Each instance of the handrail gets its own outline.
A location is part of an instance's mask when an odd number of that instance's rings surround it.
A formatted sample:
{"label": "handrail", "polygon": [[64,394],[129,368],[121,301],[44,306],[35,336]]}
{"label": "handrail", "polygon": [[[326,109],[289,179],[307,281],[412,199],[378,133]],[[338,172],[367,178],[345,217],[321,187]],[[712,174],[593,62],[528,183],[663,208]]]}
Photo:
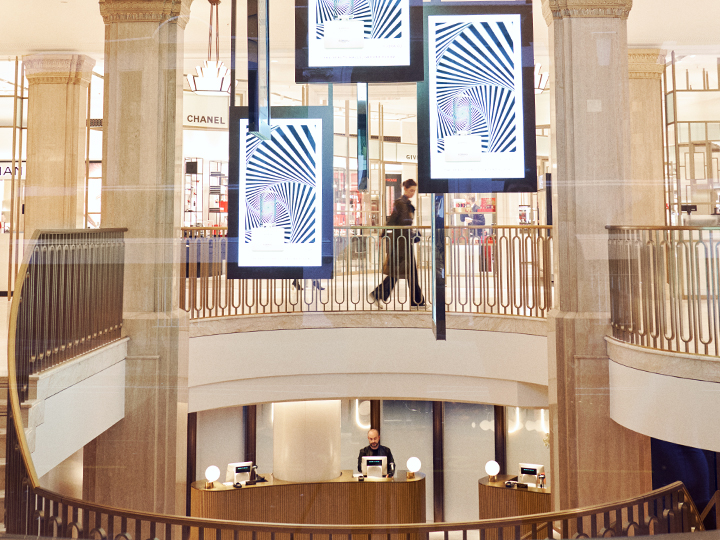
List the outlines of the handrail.
{"label": "handrail", "polygon": [[609,231],[645,231],[649,230],[658,231],[680,231],[685,230],[689,231],[706,230],[716,230],[720,231],[720,227],[710,227],[688,226],[627,226],[609,225],[604,228]]}
{"label": "handrail", "polygon": [[537,534],[542,530],[561,531],[561,538],[643,535],[704,530],[696,508],[684,485],[680,481],[646,494],[617,502],[555,512],[457,523],[428,523],[373,525],[326,525],[247,522],[168,515],[115,508],[59,495],[41,488],[33,489],[36,505],[32,529],[25,534],[61,537],[80,531],[80,537],[87,538],[90,530],[98,531],[101,538],[119,538],[134,534],[139,538],[146,537],[144,531],[151,530],[153,539],[168,540],[175,538],[172,527],[182,528],[184,537],[221,537],[222,532],[233,533],[232,539],[242,533],[251,534],[253,538],[264,537],[275,538],[279,535],[288,535],[290,539],[299,534],[304,537],[342,535],[349,539],[377,534],[399,535],[403,538],[427,538],[429,533],[461,531],[501,532],[503,538],[521,539],[526,536],[521,531],[529,529],[531,538],[548,538]]}
{"label": "handrail", "polygon": [[720,489],[713,494],[713,495],[700,516],[700,521],[703,522],[709,514],[712,509],[715,508],[715,528],[716,530],[720,529]]}
{"label": "handrail", "polygon": [[[432,309],[431,287],[432,249],[429,226],[335,226],[333,240],[333,278],[317,280],[263,279],[229,280],[226,271],[228,246],[227,228],[183,228],[182,233],[185,245],[181,255],[183,283],[180,288],[180,307],[190,314],[190,320],[243,315],[316,312],[371,312],[381,310],[408,311],[413,309],[411,290],[416,280],[425,297],[425,305],[419,310],[428,312]],[[500,315],[546,318],[553,304],[552,258],[552,228],[547,226],[491,226],[445,227],[446,311],[450,313]],[[385,280],[389,269],[400,269],[397,273],[401,279],[395,286],[378,290],[377,286]],[[414,244],[407,235],[396,239],[389,232],[411,230],[418,235]],[[384,297],[378,302],[369,295],[379,293]],[[413,272],[412,261],[416,263],[417,273]]]}
{"label": "handrail", "polygon": [[[15,357],[16,343],[12,337],[17,333],[19,308],[34,249],[29,249],[25,254],[10,313],[9,366],[9,397],[11,417],[8,421],[8,437],[15,433],[16,439],[8,456],[8,467],[14,466],[13,455],[21,459],[27,478],[7,491],[8,515],[12,517],[6,525],[9,533],[36,536],[94,538],[113,540],[150,538],[164,540],[211,537],[214,530],[217,539],[223,537],[222,532],[232,533],[232,538],[239,539],[239,535],[257,540],[259,535],[274,540],[281,534],[293,539],[295,534],[309,535],[310,540],[316,535],[344,534],[348,540],[355,540],[354,535],[391,534],[402,535],[407,540],[418,534],[428,539],[429,533],[459,531],[481,531],[481,539],[485,531],[495,531],[500,538],[520,540],[528,526],[534,539],[543,528],[552,538],[554,530],[560,530],[563,538],[597,536],[622,536],[668,532],[686,532],[703,529],[696,507],[682,483],[678,482],[644,495],[609,504],[550,513],[458,523],[369,525],[309,525],[239,522],[166,515],[110,507],[63,496],[40,487],[28,447],[21,415]],[[33,237],[33,244],[38,244],[38,234]]]}
{"label": "handrail", "polygon": [[[38,254],[37,249],[51,245],[57,245],[54,240],[71,237],[83,239],[102,236],[120,238],[128,230],[124,228],[90,229],[71,230],[36,230],[27,244],[15,284],[9,317],[8,342],[8,412],[6,482],[6,506],[9,522],[5,523],[9,533],[17,523],[13,514],[22,513],[21,504],[17,506],[19,494],[26,488],[39,488],[39,480],[31,458],[21,414],[21,397],[27,393],[27,388],[21,389],[18,380],[19,367],[16,360],[18,344],[18,317],[24,303],[29,306],[47,298],[23,298],[33,260]],[[115,276],[112,286],[120,291],[119,307],[103,303],[103,308],[115,309],[120,321],[110,321],[111,332],[105,332],[106,336],[118,339],[122,322],[122,271],[120,268],[119,277]],[[62,275],[64,291],[68,291],[71,283],[86,293],[94,292],[89,278],[75,283],[70,271]],[[88,340],[86,347],[75,347],[74,351],[77,356],[105,343]],[[84,258],[76,267],[90,272],[92,265]],[[50,305],[42,305],[42,309],[47,312],[52,309]],[[23,376],[28,377],[30,369],[23,369]],[[113,262],[105,260],[96,266]],[[30,290],[38,296],[38,290]],[[85,297],[87,301],[97,300]],[[55,302],[55,309],[61,303]],[[59,269],[61,265],[55,261]],[[120,258],[122,262],[122,248]]]}
{"label": "handrail", "polygon": [[626,227],[608,226],[608,240],[610,281],[611,321],[613,337],[626,343],[657,350],[701,355],[720,356],[720,227]]}

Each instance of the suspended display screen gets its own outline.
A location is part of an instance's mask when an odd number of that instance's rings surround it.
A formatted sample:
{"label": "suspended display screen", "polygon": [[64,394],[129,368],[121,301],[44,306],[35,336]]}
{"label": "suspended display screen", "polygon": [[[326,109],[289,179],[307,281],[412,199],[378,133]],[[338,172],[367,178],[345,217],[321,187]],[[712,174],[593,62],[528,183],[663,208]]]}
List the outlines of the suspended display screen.
{"label": "suspended display screen", "polygon": [[425,11],[425,29],[427,36],[426,79],[418,85],[418,126],[420,143],[418,160],[421,191],[430,193],[469,192],[536,191],[535,109],[534,104],[534,61],[532,45],[532,7],[524,3],[485,5],[453,2],[451,6],[426,6]]}
{"label": "suspended display screen", "polygon": [[423,76],[422,59],[422,2],[415,0],[296,0],[296,82],[408,82],[421,80]]}
{"label": "suspended display screen", "polygon": [[332,109],[325,107],[278,107],[271,110],[272,123],[270,140],[262,140],[249,131],[248,108],[231,108],[231,117],[228,226],[229,243],[228,262],[228,277],[236,278],[331,278],[332,269]]}

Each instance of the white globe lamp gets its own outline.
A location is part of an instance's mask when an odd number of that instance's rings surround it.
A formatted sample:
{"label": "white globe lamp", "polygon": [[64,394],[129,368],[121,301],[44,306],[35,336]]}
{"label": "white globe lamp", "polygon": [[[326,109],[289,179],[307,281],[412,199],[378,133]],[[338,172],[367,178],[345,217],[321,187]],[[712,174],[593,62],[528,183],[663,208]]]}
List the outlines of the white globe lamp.
{"label": "white globe lamp", "polygon": [[485,467],[485,471],[489,477],[489,481],[493,482],[497,481],[497,476],[500,471],[500,466],[496,461],[492,460],[486,463]]}
{"label": "white globe lamp", "polygon": [[220,470],[217,466],[211,465],[206,469],[205,474],[206,482],[205,489],[211,489],[214,487],[214,483],[220,476]]}
{"label": "white globe lamp", "polygon": [[421,467],[421,462],[419,458],[415,457],[408,458],[406,465],[408,470],[407,474],[407,478],[415,478],[415,473],[419,471]]}

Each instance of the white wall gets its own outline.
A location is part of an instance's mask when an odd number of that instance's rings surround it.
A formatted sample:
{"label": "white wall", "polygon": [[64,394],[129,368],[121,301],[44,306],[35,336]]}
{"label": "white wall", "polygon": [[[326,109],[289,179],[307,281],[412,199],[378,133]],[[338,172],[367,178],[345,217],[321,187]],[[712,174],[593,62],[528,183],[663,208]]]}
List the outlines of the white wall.
{"label": "white wall", "polygon": [[221,471],[221,481],[225,480],[226,464],[236,462],[245,461],[244,450],[244,436],[243,413],[242,407],[232,407],[198,412],[197,417],[197,433],[196,480],[205,480],[205,471],[211,464],[219,467]]}
{"label": "white wall", "polygon": [[445,520],[450,522],[473,521],[478,520],[479,510],[478,480],[486,475],[484,468],[486,462],[495,459],[494,414],[494,407],[490,405],[459,403],[445,403],[444,431]]}
{"label": "white wall", "polygon": [[127,338],[37,375],[37,398],[29,412],[29,421],[26,431],[33,461],[38,477],[43,476],[123,418],[125,411],[125,359],[127,351]]}
{"label": "white wall", "polygon": [[682,445],[713,451],[720,452],[720,431],[712,427],[720,416],[720,382],[705,381],[647,372],[629,367],[610,361],[609,367],[610,383],[610,415],[613,420],[629,429],[648,436]]}
{"label": "white wall", "polygon": [[506,456],[507,474],[515,475],[519,474],[519,463],[544,464],[548,486],[553,482],[550,473],[550,450],[543,440],[549,430],[549,411],[545,409],[527,409],[516,407],[506,407],[506,416],[507,431],[506,440]]}
{"label": "white wall", "polygon": [[391,449],[398,471],[407,471],[406,462],[411,457],[418,457],[422,463],[420,471],[426,475],[426,518],[427,522],[433,522],[433,443],[432,439],[433,429],[433,404],[427,401],[405,400],[387,400],[382,402],[381,444],[387,446]]}
{"label": "white wall", "polygon": [[280,330],[222,334],[190,338],[190,412],[245,404],[312,399],[370,398],[460,401],[530,407],[547,407],[547,337],[503,332],[448,330],[448,341],[438,343],[429,329],[397,328],[338,328],[330,329]]}

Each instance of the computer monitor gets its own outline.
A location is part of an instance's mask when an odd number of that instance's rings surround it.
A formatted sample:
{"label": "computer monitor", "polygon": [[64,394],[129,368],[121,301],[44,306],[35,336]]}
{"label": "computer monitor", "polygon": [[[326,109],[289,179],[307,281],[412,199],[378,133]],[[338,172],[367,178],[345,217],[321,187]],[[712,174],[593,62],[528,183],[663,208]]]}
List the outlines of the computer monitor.
{"label": "computer monitor", "polygon": [[226,471],[226,482],[231,482],[234,484],[243,483],[249,480],[253,464],[252,460],[245,462],[228,463]]}
{"label": "computer monitor", "polygon": [[387,456],[362,456],[361,471],[364,477],[383,477],[387,475]]}
{"label": "computer monitor", "polygon": [[519,463],[519,469],[518,482],[521,483],[536,485],[538,482],[538,474],[544,474],[544,465],[524,463]]}

